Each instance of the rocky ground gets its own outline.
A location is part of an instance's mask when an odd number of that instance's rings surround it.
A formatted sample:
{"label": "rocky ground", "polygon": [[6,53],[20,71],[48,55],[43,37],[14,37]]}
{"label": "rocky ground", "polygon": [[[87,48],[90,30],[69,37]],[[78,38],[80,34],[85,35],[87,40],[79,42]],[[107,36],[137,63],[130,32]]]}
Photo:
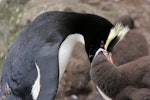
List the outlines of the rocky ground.
{"label": "rocky ground", "polygon": [[[150,0],[0,0],[0,62],[1,66],[10,45],[15,38],[24,28],[26,26],[37,16],[41,13],[48,11],[58,10],[59,11],[69,11],[86,13],[90,13],[99,15],[109,20],[113,23],[121,16],[125,15],[129,15],[134,19],[136,27],[138,27],[141,32],[140,33],[144,35],[150,47],[150,9]],[[89,72],[90,66],[90,64],[84,51],[83,45],[79,44],[78,43],[72,55],[70,62],[61,82],[59,88],[58,93],[55,100],[102,100],[93,84],[90,80]],[[80,52],[80,54],[78,53],[76,52]]]}

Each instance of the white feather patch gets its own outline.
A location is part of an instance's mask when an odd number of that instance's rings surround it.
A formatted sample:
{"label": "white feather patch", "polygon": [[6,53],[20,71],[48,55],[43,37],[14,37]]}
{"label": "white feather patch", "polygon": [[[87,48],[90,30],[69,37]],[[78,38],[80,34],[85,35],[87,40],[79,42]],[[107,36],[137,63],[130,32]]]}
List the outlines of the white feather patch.
{"label": "white feather patch", "polygon": [[105,100],[113,100],[110,98],[101,91],[97,85],[96,87],[103,98]]}
{"label": "white feather patch", "polygon": [[85,44],[84,41],[84,39],[82,35],[80,34],[72,34],[70,35],[64,40],[59,49],[59,81],[60,81],[63,74],[66,68],[68,63],[74,47],[76,43],[80,43],[79,42],[83,44]]}
{"label": "white feather patch", "polygon": [[41,75],[40,74],[40,70],[37,64],[38,63],[35,63],[37,71],[37,78],[34,83],[32,87],[31,93],[32,93],[33,100],[37,100],[40,90],[40,86],[41,88],[40,83],[40,79]]}

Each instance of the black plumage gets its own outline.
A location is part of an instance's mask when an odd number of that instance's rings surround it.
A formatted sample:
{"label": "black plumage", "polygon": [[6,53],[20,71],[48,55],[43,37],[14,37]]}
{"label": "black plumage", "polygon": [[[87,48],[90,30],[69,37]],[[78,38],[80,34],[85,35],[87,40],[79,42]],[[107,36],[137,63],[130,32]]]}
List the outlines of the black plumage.
{"label": "black plumage", "polygon": [[[25,29],[16,39],[10,49],[3,66],[1,82],[1,86],[0,97],[5,97],[9,100],[16,100],[20,99],[27,100],[32,100],[31,90],[37,76],[37,70],[35,65],[37,64],[39,67],[41,75],[41,82],[40,80],[41,85],[40,94],[39,92],[38,100],[45,100],[47,99],[52,100],[57,92],[59,76],[58,52],[61,44],[65,39],[68,35],[76,33],[78,33],[84,36],[85,44],[85,48],[87,53],[90,57],[91,62],[96,51],[99,47],[101,41],[105,42],[110,31],[110,30],[113,26],[109,21],[97,15],[87,14],[72,13],[53,11],[55,12],[47,12],[39,16],[29,25]],[[6,91],[5,91],[7,87],[10,92]]]}

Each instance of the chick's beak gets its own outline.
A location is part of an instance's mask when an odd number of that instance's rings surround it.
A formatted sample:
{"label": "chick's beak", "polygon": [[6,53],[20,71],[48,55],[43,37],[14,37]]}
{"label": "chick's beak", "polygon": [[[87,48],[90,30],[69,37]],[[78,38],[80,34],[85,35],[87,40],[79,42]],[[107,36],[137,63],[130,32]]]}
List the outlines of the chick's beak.
{"label": "chick's beak", "polygon": [[105,55],[108,60],[109,61],[114,64],[112,56],[112,54],[113,53],[109,52],[104,51],[106,52],[103,51],[104,56]]}
{"label": "chick's beak", "polygon": [[99,54],[100,51],[108,60],[109,61],[114,64],[112,57],[112,53],[111,52],[107,52],[105,49],[99,48],[95,54],[95,56]]}
{"label": "chick's beak", "polygon": [[109,51],[107,58],[110,62],[114,64],[112,56],[112,55]]}

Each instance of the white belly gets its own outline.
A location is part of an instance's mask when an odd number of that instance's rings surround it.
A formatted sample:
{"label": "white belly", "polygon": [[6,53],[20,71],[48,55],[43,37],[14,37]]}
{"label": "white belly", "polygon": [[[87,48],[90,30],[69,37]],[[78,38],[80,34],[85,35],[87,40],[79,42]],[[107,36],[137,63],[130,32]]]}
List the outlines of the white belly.
{"label": "white belly", "polygon": [[65,70],[68,63],[74,47],[76,44],[76,43],[80,43],[79,42],[83,44],[85,44],[84,41],[84,39],[82,35],[80,34],[70,34],[72,35],[68,35],[66,39],[64,40],[59,49],[59,81],[60,81]]}

